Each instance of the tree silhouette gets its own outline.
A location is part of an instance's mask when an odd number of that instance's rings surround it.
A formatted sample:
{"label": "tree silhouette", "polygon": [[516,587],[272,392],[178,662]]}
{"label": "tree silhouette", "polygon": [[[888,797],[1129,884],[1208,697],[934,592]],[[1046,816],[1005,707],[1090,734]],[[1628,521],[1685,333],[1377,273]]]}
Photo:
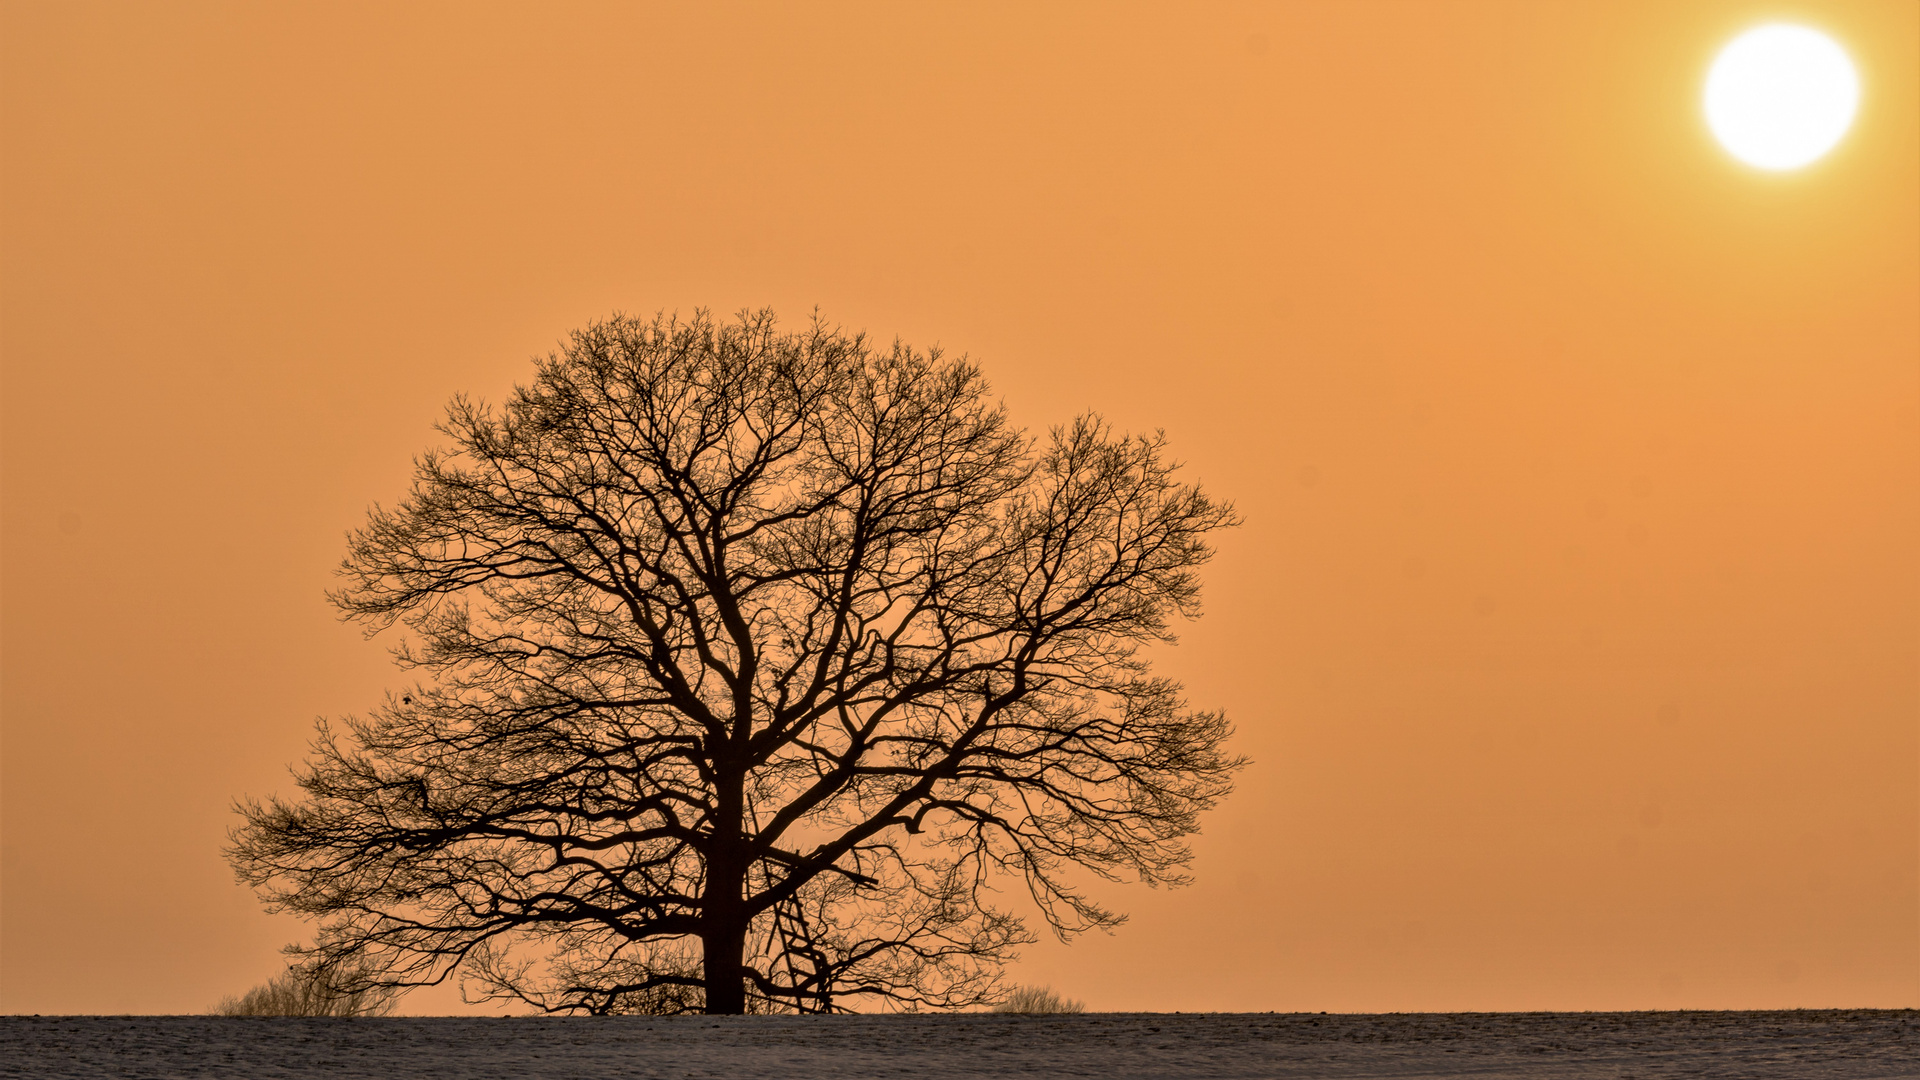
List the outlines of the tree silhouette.
{"label": "tree silhouette", "polygon": [[1086,416],[1037,440],[1011,426],[974,365],[812,325],[784,334],[769,311],[718,324],[702,312],[690,320],[615,318],[580,331],[498,410],[457,396],[439,427],[452,447],[418,457],[411,494],[352,534],[333,603],[373,634],[401,625],[397,660],[423,677],[369,716],[321,726],[295,802],[243,800],[228,858],[273,907],[321,919],[310,959],[391,989],[460,978],[478,993],[560,1012],[723,1012],[965,1007],[998,1000],[1000,964],[1032,937],[1020,918],[988,902],[992,881],[1017,879],[1059,936],[1118,923],[1070,874],[1179,883],[1198,814],[1224,795],[1241,761],[1222,749],[1231,729],[1220,713],[1188,710],[1174,681],[1153,677],[1138,650],[1195,610],[1208,533],[1234,522],[1232,507],[1174,480],[1161,435],[1124,437]]}

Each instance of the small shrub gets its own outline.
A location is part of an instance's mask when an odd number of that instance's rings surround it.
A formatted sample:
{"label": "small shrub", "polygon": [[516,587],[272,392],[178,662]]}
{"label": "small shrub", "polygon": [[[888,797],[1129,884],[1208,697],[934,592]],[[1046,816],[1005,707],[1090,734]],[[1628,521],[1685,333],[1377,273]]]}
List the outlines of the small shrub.
{"label": "small shrub", "polygon": [[1061,997],[1049,987],[1017,986],[1011,993],[1005,1002],[995,1007],[993,1011],[1000,1014],[1039,1015],[1077,1014],[1085,1012],[1085,1002]]}
{"label": "small shrub", "polygon": [[237,998],[225,997],[213,1010],[214,1015],[229,1017],[351,1017],[384,1015],[393,1007],[398,993],[390,989],[375,987],[343,988],[347,981],[339,972],[294,967]]}

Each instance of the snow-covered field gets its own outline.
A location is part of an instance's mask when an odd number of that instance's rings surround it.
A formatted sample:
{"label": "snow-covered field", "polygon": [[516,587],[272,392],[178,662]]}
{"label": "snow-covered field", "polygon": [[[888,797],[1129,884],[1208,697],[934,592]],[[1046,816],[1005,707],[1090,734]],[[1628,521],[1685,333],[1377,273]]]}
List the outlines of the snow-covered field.
{"label": "snow-covered field", "polygon": [[337,1020],[226,1019],[201,1017],[0,1017],[0,1075],[42,1077],[289,1077],[752,1078],[1093,1076],[1108,1080],[1154,1077],[1708,1077],[1853,1078],[1920,1077],[1920,1011],[1848,1011],[1340,1015],[1284,1014],[1090,1014],[1070,1017],[920,1016],[685,1018],[408,1018]]}

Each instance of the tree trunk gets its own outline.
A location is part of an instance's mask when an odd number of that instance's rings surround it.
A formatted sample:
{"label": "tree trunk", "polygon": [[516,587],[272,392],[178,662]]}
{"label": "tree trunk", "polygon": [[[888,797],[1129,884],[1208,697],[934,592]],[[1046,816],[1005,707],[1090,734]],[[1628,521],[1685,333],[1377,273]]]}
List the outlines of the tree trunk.
{"label": "tree trunk", "polygon": [[741,962],[744,951],[746,926],[742,920],[729,927],[717,927],[714,932],[703,934],[703,967],[705,978],[705,1013],[717,1015],[739,1015],[745,1011],[745,988]]}
{"label": "tree trunk", "polygon": [[740,831],[744,808],[744,778],[734,783],[721,780],[717,793],[715,843],[708,859],[702,937],[706,1014],[739,1015],[745,1011],[745,992],[742,966],[747,928],[744,895],[746,881],[745,840]]}

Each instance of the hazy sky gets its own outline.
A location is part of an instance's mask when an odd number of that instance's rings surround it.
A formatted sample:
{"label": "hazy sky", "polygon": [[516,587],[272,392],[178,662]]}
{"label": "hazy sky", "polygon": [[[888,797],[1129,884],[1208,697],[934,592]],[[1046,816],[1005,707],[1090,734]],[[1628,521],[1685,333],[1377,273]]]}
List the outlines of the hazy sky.
{"label": "hazy sky", "polygon": [[[265,915],[219,857],[234,797],[285,789],[318,717],[365,710],[401,677],[322,600],[348,529],[401,492],[450,394],[498,398],[570,329],[610,313],[768,306],[974,357],[1020,422],[1038,429],[1095,408],[1126,429],[1164,428],[1189,472],[1245,515],[1207,574],[1207,612],[1161,660],[1198,706],[1227,708],[1254,764],[1199,838],[1193,888],[1107,893],[1134,920],[1115,934],[1031,948],[1014,973],[1108,1009],[1379,1010],[1920,1005],[1920,5],[1708,2],[873,5],[89,4],[0,2],[0,345],[5,351],[0,673],[4,775],[0,1012],[195,1012],[269,977],[301,923]],[[1865,86],[1859,121],[1833,155],[1801,173],[1768,176],[1733,162],[1706,134],[1698,95],[1716,47],[1763,17],[1821,26],[1853,53]],[[410,998],[403,1012],[455,1008],[446,993]]]}

